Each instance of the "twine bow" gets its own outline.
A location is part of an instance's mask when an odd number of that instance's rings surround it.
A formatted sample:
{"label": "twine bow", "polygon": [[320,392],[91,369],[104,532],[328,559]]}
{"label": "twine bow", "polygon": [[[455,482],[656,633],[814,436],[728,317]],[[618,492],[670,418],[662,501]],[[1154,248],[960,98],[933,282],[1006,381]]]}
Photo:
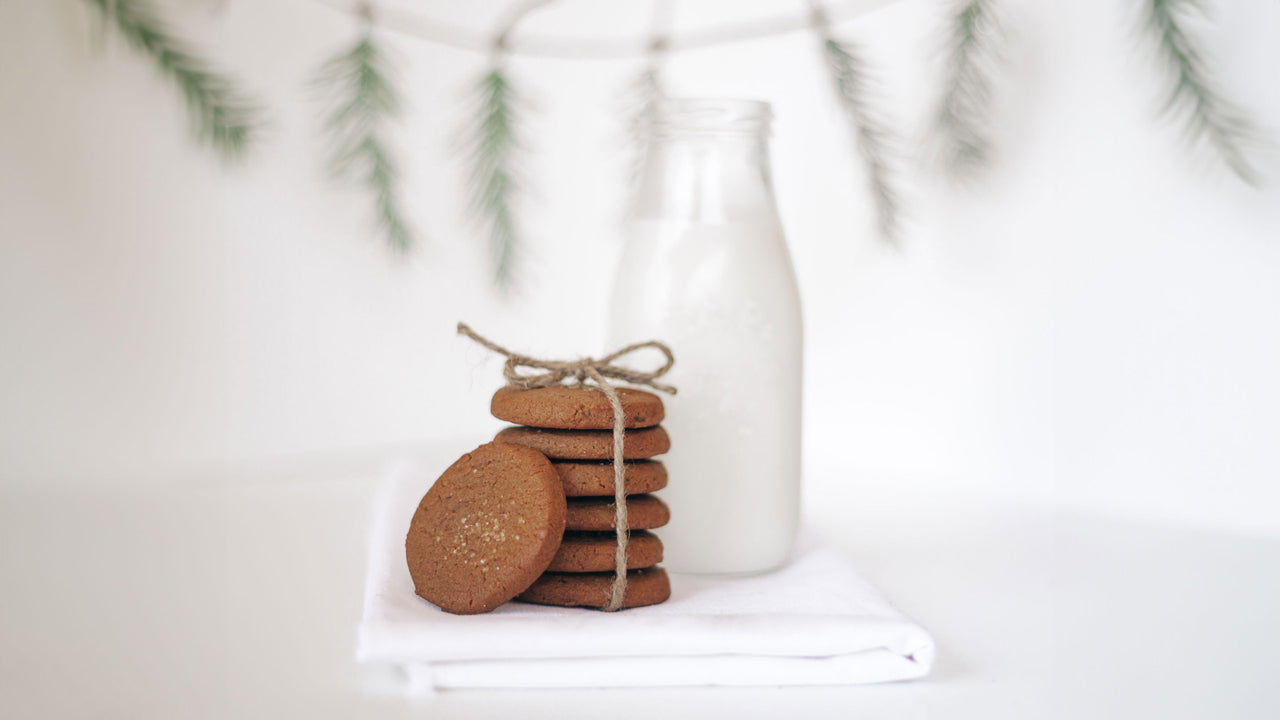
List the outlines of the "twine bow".
{"label": "twine bow", "polygon": [[[557,386],[572,378],[582,387],[589,378],[603,388],[609,384],[601,378],[613,379],[629,384],[646,386],[671,394],[677,390],[673,387],[655,381],[671,369],[674,363],[673,353],[665,344],[657,341],[650,341],[629,345],[598,360],[589,357],[574,361],[542,360],[510,351],[477,334],[466,324],[458,323],[457,332],[468,337],[488,349],[506,357],[503,372],[509,384],[522,389],[530,389]],[[652,348],[661,352],[666,358],[665,364],[653,371],[645,372],[611,364],[616,360],[631,353],[646,348]],[[535,374],[523,374],[518,371],[519,367],[535,368],[547,372]]]}
{"label": "twine bow", "polygon": [[[613,412],[613,453],[616,546],[614,578],[608,602],[603,609],[610,612],[621,609],[627,582],[626,553],[629,535],[625,486],[624,444],[625,428],[625,414],[615,388],[610,384],[609,379],[648,387],[671,394],[677,393],[674,387],[656,382],[674,365],[674,356],[666,345],[655,340],[629,345],[600,359],[585,358],[574,361],[542,360],[510,351],[477,334],[467,324],[459,323],[456,331],[490,350],[506,357],[503,373],[509,385],[523,389],[530,389],[559,386],[572,379],[578,386],[595,389],[606,397]],[[662,366],[650,373],[612,364],[620,358],[644,348],[654,348],[667,358]],[[526,374],[519,372],[520,367],[532,368],[546,372]]]}

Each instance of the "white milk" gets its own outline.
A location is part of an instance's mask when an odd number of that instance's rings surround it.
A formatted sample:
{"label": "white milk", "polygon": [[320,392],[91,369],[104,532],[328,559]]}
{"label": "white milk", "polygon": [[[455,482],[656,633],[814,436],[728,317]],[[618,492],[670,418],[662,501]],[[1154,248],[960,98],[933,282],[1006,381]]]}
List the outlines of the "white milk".
{"label": "white milk", "polygon": [[769,206],[757,214],[737,214],[731,222],[641,218],[628,223],[628,241],[619,266],[611,313],[610,346],[614,347],[654,338],[669,344],[677,361],[663,381],[678,387],[678,395],[664,396],[667,412],[663,424],[672,438],[672,450],[661,458],[670,472],[669,486],[660,493],[671,509],[671,523],[657,531],[665,546],[665,566],[676,572],[747,574],[775,569],[787,559],[797,530],[800,492],[802,329],[796,281],[777,216]]}

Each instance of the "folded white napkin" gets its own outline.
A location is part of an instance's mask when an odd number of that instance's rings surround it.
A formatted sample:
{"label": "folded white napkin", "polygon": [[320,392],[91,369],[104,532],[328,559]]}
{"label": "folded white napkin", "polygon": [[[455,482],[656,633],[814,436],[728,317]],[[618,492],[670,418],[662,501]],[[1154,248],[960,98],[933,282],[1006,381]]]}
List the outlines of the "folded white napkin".
{"label": "folded white napkin", "polygon": [[671,573],[672,597],[665,603],[613,613],[510,602],[487,614],[463,616],[447,614],[415,595],[404,557],[404,539],[413,510],[442,468],[407,461],[394,469],[375,501],[363,616],[358,631],[357,657],[361,662],[394,664],[404,669],[411,689],[458,688],[613,687],[724,685],[826,685],[872,683],[921,677],[929,672],[935,644],[926,631],[900,614],[843,557],[811,535],[803,537],[790,563],[774,573],[746,578],[713,578]]}

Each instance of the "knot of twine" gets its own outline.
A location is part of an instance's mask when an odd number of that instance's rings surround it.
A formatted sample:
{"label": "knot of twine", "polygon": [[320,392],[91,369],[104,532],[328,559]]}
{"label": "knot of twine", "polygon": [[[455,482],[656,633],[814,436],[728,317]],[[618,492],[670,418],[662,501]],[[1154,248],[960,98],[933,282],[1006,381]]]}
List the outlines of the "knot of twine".
{"label": "knot of twine", "polygon": [[[479,335],[464,323],[459,323],[456,331],[486,348],[505,357],[504,376],[510,386],[522,389],[532,389],[564,385],[568,381],[576,382],[577,386],[595,389],[607,398],[613,414],[613,444],[612,461],[614,474],[615,524],[616,545],[614,577],[605,611],[621,610],[627,583],[626,553],[629,536],[625,482],[624,448],[625,416],[621,401],[609,380],[648,387],[671,394],[677,393],[674,387],[656,381],[674,365],[674,356],[666,345],[655,340],[629,345],[600,359],[585,358],[574,361],[543,360],[513,352]],[[654,348],[665,356],[665,363],[655,371],[643,372],[612,364],[619,358],[645,348]],[[545,371],[540,373],[520,373],[521,367]]]}

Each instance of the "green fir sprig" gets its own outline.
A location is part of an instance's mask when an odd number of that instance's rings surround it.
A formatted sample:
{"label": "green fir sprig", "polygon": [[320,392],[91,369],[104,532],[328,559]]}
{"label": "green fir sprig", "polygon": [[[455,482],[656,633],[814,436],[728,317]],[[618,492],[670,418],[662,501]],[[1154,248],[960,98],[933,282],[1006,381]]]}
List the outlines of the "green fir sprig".
{"label": "green fir sprig", "polygon": [[891,137],[884,124],[875,115],[868,98],[868,76],[858,49],[851,43],[838,41],[823,33],[823,49],[840,105],[848,116],[856,136],[858,149],[864,161],[868,183],[875,205],[878,228],[883,238],[895,243],[898,235],[900,203],[889,162]]}
{"label": "green fir sprig", "polygon": [[1209,145],[1229,168],[1243,181],[1250,184],[1258,184],[1257,174],[1245,156],[1243,146],[1249,138],[1251,127],[1242,112],[1231,104],[1217,88],[1213,87],[1204,54],[1183,27],[1183,22],[1192,11],[1203,11],[1198,0],[1147,0],[1145,28],[1154,37],[1159,57],[1170,77],[1168,94],[1160,113],[1171,120],[1181,122],[1188,141],[1193,147]]}
{"label": "green fir sprig", "polygon": [[514,205],[520,186],[517,162],[522,146],[519,133],[518,110],[520,103],[501,64],[495,64],[476,84],[474,92],[474,119],[467,125],[466,152],[469,165],[470,210],[484,228],[488,236],[493,265],[493,281],[503,293],[513,291],[521,239],[515,216]]}
{"label": "green fir sprig", "polygon": [[341,99],[326,118],[324,128],[332,136],[334,143],[329,165],[334,177],[363,184],[372,196],[378,225],[390,247],[397,252],[408,252],[415,243],[415,235],[403,215],[399,198],[399,171],[384,136],[386,124],[397,117],[401,106],[399,94],[394,86],[386,57],[376,42],[372,26],[368,26],[355,44],[326,61],[318,74],[318,84]]}
{"label": "green fir sprig", "polygon": [[946,55],[946,78],[944,90],[937,112],[935,127],[942,146],[942,165],[954,177],[969,176],[988,162],[992,145],[986,120],[992,93],[992,70],[997,58],[1001,34],[991,0],[961,0],[950,19],[950,31]]}
{"label": "green fir sprig", "polygon": [[165,23],[148,0],[86,0],[101,13],[104,23],[112,26],[135,49],[151,58],[157,68],[175,84],[184,97],[195,137],[228,159],[238,159],[245,154],[258,129],[260,111],[257,105],[238,90],[230,78],[212,69],[211,64],[169,31]]}

